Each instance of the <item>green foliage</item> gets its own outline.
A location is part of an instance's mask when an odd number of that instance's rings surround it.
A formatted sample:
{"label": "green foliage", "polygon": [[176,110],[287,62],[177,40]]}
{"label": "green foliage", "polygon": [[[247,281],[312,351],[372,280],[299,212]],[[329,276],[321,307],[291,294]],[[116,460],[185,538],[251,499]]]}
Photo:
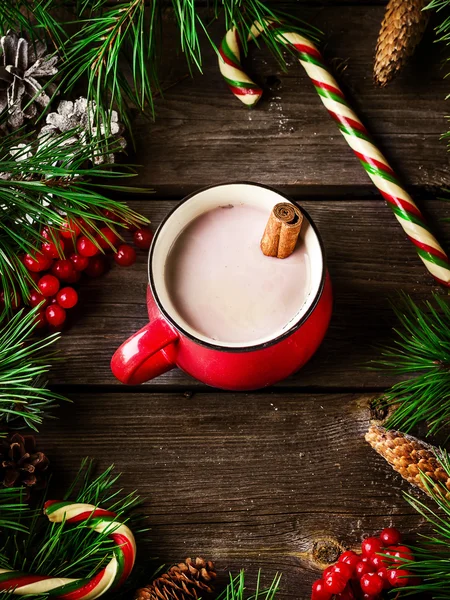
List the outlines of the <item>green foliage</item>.
{"label": "green foliage", "polygon": [[[435,10],[441,19],[435,28],[437,36],[437,42],[441,42],[450,47],[450,16],[448,10],[450,7],[450,0],[431,0],[425,9],[430,10]],[[442,139],[450,140],[450,131],[442,135]],[[450,57],[446,59],[447,63],[450,59]]]}
{"label": "green foliage", "polygon": [[[124,0],[113,3],[103,0],[79,0],[75,3],[61,0],[14,0],[8,7],[0,5],[0,33],[12,28],[26,32],[30,39],[47,38],[61,57],[58,89],[66,96],[81,82],[87,87],[87,98],[96,102],[97,110],[95,117],[97,125],[112,107],[117,109],[126,125],[130,127],[129,108],[136,108],[143,112],[149,107],[153,112],[153,99],[155,92],[159,92],[159,61],[161,41],[164,34],[162,14],[165,7],[162,1],[138,0]],[[282,45],[277,41],[276,36],[264,19],[287,20],[291,27],[316,39],[319,31],[299,21],[279,10],[275,10],[262,0],[213,0],[209,9],[200,9],[194,0],[172,0],[172,10],[179,32],[180,46],[190,69],[194,66],[201,71],[202,65],[201,36],[205,36],[216,50],[215,45],[208,33],[208,24],[223,15],[226,29],[236,26],[240,32],[245,54],[247,50],[247,41],[253,22],[257,19],[264,27],[263,39],[283,65]],[[58,21],[54,15],[58,8],[64,8],[66,15],[66,21]],[[124,64],[127,64],[129,76],[125,75]]]}
{"label": "green foliage", "polygon": [[[76,139],[77,129],[54,136],[41,137],[38,141],[29,135],[9,136],[3,139],[0,149],[0,173],[8,174],[6,179],[0,178],[0,208],[3,212],[0,231],[0,282],[4,292],[7,309],[16,295],[26,298],[30,288],[34,285],[27,270],[20,259],[19,253],[35,253],[43,240],[41,230],[48,225],[57,228],[68,219],[78,224],[83,233],[98,245],[94,237],[99,231],[99,223],[105,221],[122,228],[129,224],[138,225],[148,221],[125,204],[114,200],[104,195],[106,189],[128,191],[128,187],[112,185],[107,182],[117,178],[132,175],[132,173],[112,171],[107,165],[97,166],[93,163],[96,157],[107,155],[114,149],[113,142],[101,143],[97,140],[81,141]],[[105,217],[103,210],[107,210],[115,215],[114,220]]]}
{"label": "green foliage", "polygon": [[258,573],[255,592],[251,594],[247,594],[247,589],[245,585],[245,571],[241,569],[240,574],[234,577],[230,574],[230,581],[224,591],[217,596],[216,600],[273,600],[276,598],[279,591],[279,586],[281,578],[281,574],[276,574],[272,582],[268,588],[261,588],[261,572]]}
{"label": "green foliage", "polygon": [[24,500],[23,495],[23,491],[20,489],[0,488],[0,533],[6,529],[25,532],[28,530],[25,525],[18,522],[18,517],[23,518],[24,515],[30,513],[28,506]]}
{"label": "green foliage", "polygon": [[58,339],[58,334],[53,334],[38,340],[33,340],[32,335],[36,325],[35,316],[38,307],[25,314],[23,310],[18,312],[12,319],[8,320],[5,312],[0,317],[0,428],[11,427],[15,428],[28,427],[35,430],[42,422],[43,417],[51,412],[64,398],[46,388],[44,384],[45,376],[49,369],[50,356],[44,350]]}
{"label": "green foliage", "polygon": [[[433,534],[429,536],[423,536],[423,542],[414,548],[415,561],[405,563],[404,568],[408,569],[421,579],[420,583],[405,588],[405,595],[410,595],[418,592],[431,594],[432,598],[436,600],[447,600],[450,596],[450,502],[447,496],[450,492],[445,488],[436,488],[436,483],[423,473],[422,478],[430,496],[434,499],[439,509],[439,513],[434,510],[414,496],[406,495],[407,502],[432,525]],[[449,478],[450,476],[450,462],[448,454],[441,450],[438,454],[438,460]]]}
{"label": "green foliage", "polygon": [[[13,569],[31,573],[65,577],[90,577],[109,561],[114,543],[106,537],[111,533],[111,528],[102,535],[86,528],[84,524],[51,523],[42,513],[42,506],[39,511],[35,511],[31,514],[17,510],[16,520],[23,530],[10,533],[4,542],[0,560],[0,568]],[[96,505],[116,513],[118,521],[127,523],[137,538],[141,537],[146,530],[142,525],[142,519],[131,512],[139,505],[139,497],[134,493],[124,495],[121,489],[116,488],[120,476],[114,474],[112,466],[96,477],[92,460],[85,459],[82,463],[79,471],[63,499]],[[0,600],[6,600],[7,593],[0,593]]]}
{"label": "green foliage", "polygon": [[429,434],[435,434],[448,423],[450,415],[450,303],[446,298],[433,294],[433,302],[428,301],[419,306],[405,293],[394,307],[400,326],[395,329],[396,337],[392,345],[382,350],[382,357],[374,363],[378,368],[388,369],[399,374],[408,374],[413,376],[394,385],[378,400],[378,404],[394,406],[394,411],[385,424],[386,427],[408,432],[421,422],[426,421],[429,425]]}

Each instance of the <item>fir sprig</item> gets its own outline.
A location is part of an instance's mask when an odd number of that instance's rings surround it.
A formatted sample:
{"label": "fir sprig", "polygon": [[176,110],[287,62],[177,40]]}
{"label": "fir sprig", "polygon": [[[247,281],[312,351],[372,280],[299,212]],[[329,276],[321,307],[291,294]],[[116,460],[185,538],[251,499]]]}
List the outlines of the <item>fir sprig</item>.
{"label": "fir sprig", "polygon": [[274,600],[278,595],[281,578],[281,574],[276,574],[269,587],[262,587],[261,582],[261,571],[258,572],[255,591],[252,593],[248,594],[245,579],[245,571],[241,570],[237,576],[232,576],[230,573],[230,580],[226,588],[217,596],[216,600]]}
{"label": "fir sprig", "polygon": [[45,378],[50,366],[50,361],[46,349],[57,340],[59,334],[52,334],[44,338],[33,341],[31,337],[36,326],[35,318],[38,306],[27,314],[22,310],[15,314],[9,321],[5,312],[0,317],[0,429],[8,427],[20,428],[26,426],[36,431],[44,416],[48,415],[65,398],[53,392],[45,387]]}
{"label": "fir sprig", "polygon": [[[87,87],[87,98],[96,102],[93,126],[108,121],[103,117],[114,107],[130,130],[130,107],[145,112],[148,106],[153,114],[153,95],[160,92],[159,63],[161,40],[164,33],[162,14],[164,6],[162,0],[123,0],[113,3],[103,0],[77,0],[74,13],[62,23],[52,15],[62,4],[68,12],[75,6],[73,2],[61,0],[15,0],[6,8],[0,2],[0,31],[4,33],[9,28],[21,30],[31,39],[44,36],[53,43],[54,49],[60,56],[58,89],[66,95],[81,83]],[[217,53],[217,48],[209,33],[209,24],[224,15],[225,29],[236,27],[240,34],[245,55],[248,48],[248,40],[253,38],[250,32],[254,21],[260,22],[263,39],[280,63],[284,65],[283,48],[268,20],[287,21],[290,28],[318,40],[320,32],[294,16],[273,8],[264,0],[213,0],[210,10],[199,7],[195,0],[172,0],[172,11],[179,30],[180,45],[189,66],[202,71],[201,37],[205,37]]]}
{"label": "fir sprig", "polygon": [[24,515],[26,514],[30,517],[30,510],[28,504],[25,502],[23,490],[19,488],[0,488],[0,531],[8,529],[17,531],[26,532],[27,528],[25,524],[18,522],[18,517],[23,520]]}
{"label": "fir sprig", "polygon": [[[416,497],[408,494],[405,495],[407,500],[412,507],[430,523],[433,529],[433,535],[423,536],[423,543],[419,544],[412,548],[414,552],[415,560],[411,562],[407,562],[401,567],[413,572],[421,581],[404,589],[404,595],[410,595],[418,592],[431,594],[432,598],[436,600],[447,600],[450,596],[450,503],[448,497],[448,490],[445,488],[441,490],[436,486],[436,482],[430,479],[426,474],[421,474],[422,478],[429,494],[438,505],[439,513]],[[449,478],[450,476],[450,461],[448,453],[442,450],[437,453],[437,459]]]}
{"label": "fir sprig", "polygon": [[[16,519],[20,525],[23,521],[29,528],[25,534],[20,532],[9,535],[0,556],[0,568],[13,569],[32,573],[66,577],[90,577],[111,558],[113,543],[107,537],[112,531],[107,529],[102,535],[86,528],[85,524],[50,523],[42,514],[41,509],[29,523],[18,512]],[[138,540],[147,530],[142,524],[142,518],[132,512],[139,504],[139,498],[135,493],[125,494],[116,486],[120,476],[114,474],[112,466],[96,477],[93,461],[85,458],[64,499],[100,506],[117,514],[117,520],[128,524]],[[6,600],[5,596],[0,593],[0,600]]]}
{"label": "fir sprig", "polygon": [[440,295],[433,295],[433,302],[424,302],[422,306],[417,304],[405,293],[393,307],[399,321],[399,327],[394,329],[396,337],[392,345],[382,350],[382,358],[374,362],[377,368],[388,369],[395,373],[413,376],[392,386],[378,401],[378,405],[391,406],[395,408],[384,425],[389,429],[398,429],[407,433],[421,422],[426,421],[429,426],[428,433],[432,435],[438,432],[449,422],[450,414],[450,302]]}
{"label": "fir sprig", "polygon": [[[28,135],[5,137],[0,148],[0,180],[0,208],[2,212],[0,234],[0,280],[7,308],[18,294],[25,298],[33,284],[28,272],[20,258],[20,253],[35,253],[43,242],[42,231],[45,226],[57,229],[67,220],[77,224],[83,233],[100,248],[95,236],[100,234],[101,221],[108,221],[117,234],[116,228],[142,224],[149,221],[124,204],[105,196],[103,190],[129,191],[129,187],[114,185],[108,182],[119,177],[134,175],[129,170],[113,171],[108,165],[94,166],[95,157],[108,155],[114,148],[114,141],[81,140],[76,137],[78,130],[70,130],[59,135],[42,137],[36,141]],[[113,219],[104,215],[105,210],[114,215]]]}

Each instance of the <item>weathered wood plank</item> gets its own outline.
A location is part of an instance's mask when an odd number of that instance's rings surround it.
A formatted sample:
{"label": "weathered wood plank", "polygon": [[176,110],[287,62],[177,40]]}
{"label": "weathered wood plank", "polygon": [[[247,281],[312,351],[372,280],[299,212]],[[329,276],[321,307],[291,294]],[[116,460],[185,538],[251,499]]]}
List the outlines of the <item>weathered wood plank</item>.
{"label": "weathered wood plank", "polygon": [[[330,119],[302,69],[292,57],[288,56],[289,70],[284,74],[265,49],[254,50],[248,68],[266,88],[266,95],[256,109],[249,111],[227,90],[219,72],[215,53],[205,44],[203,76],[196,74],[193,80],[185,79],[167,91],[164,99],[156,99],[156,124],[139,119],[135,128],[138,161],[142,164],[136,184],[154,185],[161,194],[179,194],[207,184],[240,179],[282,186],[306,197],[311,193],[343,194],[353,186],[371,190],[368,178],[337,130],[336,124]],[[327,33],[326,54],[343,73],[340,77],[354,105],[382,148],[408,184],[427,186],[448,183],[448,157],[444,142],[439,142],[439,136],[446,128],[448,82],[443,80],[441,46],[433,43],[431,32],[418,50],[413,60],[396,81],[382,91],[372,84],[373,57],[377,34],[384,10],[382,6],[353,6],[317,8],[296,7],[297,13]],[[169,81],[175,81],[187,71],[183,60],[171,46],[165,50],[166,63],[163,72]],[[217,44],[223,34],[222,25],[212,27],[212,37]]]}
{"label": "weathered wood plank", "polygon": [[327,555],[332,561],[335,547],[356,548],[362,538],[392,523],[412,536],[427,530],[424,522],[404,501],[402,494],[408,487],[363,440],[369,422],[368,395],[198,393],[188,397],[182,394],[131,394],[124,390],[119,394],[74,394],[74,404],[65,406],[60,412],[60,421],[45,424],[39,441],[52,460],[57,482],[70,481],[83,456],[97,457],[101,469],[112,463],[123,473],[121,483],[126,490],[137,489],[145,500],[144,509],[151,527],[151,546],[147,554],[167,563],[180,560],[189,555],[201,555],[216,559],[219,569],[236,571],[245,565],[253,577],[260,566],[268,577],[279,571],[284,571],[283,589],[287,598],[307,600],[313,580],[319,575],[319,557]]}
{"label": "weathered wood plank", "polygon": [[[318,225],[324,240],[335,293],[334,313],[328,334],[319,352],[302,371],[280,384],[284,387],[302,386],[315,386],[327,388],[382,388],[398,380],[393,376],[366,369],[366,362],[379,356],[374,346],[390,339],[393,315],[389,305],[389,298],[395,299],[398,290],[407,290],[415,299],[429,298],[432,290],[437,289],[387,206],[381,200],[343,201],[335,202],[314,200],[301,202]],[[113,268],[109,273],[97,280],[84,281],[80,288],[80,313],[75,317],[73,327],[64,333],[60,346],[64,359],[51,372],[52,384],[93,384],[108,385],[117,383],[110,372],[109,363],[111,356],[120,343],[146,323],[145,293],[147,277],[146,253],[139,252],[137,263],[130,269]],[[446,202],[429,201],[421,203],[421,207],[432,217],[433,226],[440,232],[443,245],[450,240],[450,224],[441,220],[450,217],[450,207]],[[130,203],[134,208],[149,217],[154,228],[176,202],[155,200],[151,202],[135,201]],[[148,385],[175,385],[188,388],[199,385],[180,371],[174,370],[160,377]]]}

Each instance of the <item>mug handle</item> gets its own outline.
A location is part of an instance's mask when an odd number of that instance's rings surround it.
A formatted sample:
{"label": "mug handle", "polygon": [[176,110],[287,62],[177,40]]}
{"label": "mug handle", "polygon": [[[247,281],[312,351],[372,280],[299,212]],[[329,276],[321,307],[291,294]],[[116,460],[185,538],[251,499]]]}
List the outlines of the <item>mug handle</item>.
{"label": "mug handle", "polygon": [[117,349],[111,360],[111,369],[116,378],[124,384],[137,385],[154,378],[166,372],[175,366],[176,350],[175,343],[178,339],[178,333],[163,319],[158,319],[146,325],[127,340]]}

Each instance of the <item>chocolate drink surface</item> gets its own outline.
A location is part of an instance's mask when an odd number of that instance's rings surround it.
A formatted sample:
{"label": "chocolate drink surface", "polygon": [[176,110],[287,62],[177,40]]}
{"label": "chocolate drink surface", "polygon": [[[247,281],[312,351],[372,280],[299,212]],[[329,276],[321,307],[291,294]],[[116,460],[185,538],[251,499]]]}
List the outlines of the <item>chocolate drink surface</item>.
{"label": "chocolate drink surface", "polygon": [[288,258],[282,260],[264,255],[260,248],[260,240],[268,218],[267,211],[253,206],[236,204],[212,209],[196,218],[179,234],[168,255],[165,267],[165,279],[168,292],[177,313],[176,318],[183,327],[183,321],[194,331],[216,342],[252,345],[282,334],[303,307],[310,293],[310,260],[300,236],[296,249]]}

